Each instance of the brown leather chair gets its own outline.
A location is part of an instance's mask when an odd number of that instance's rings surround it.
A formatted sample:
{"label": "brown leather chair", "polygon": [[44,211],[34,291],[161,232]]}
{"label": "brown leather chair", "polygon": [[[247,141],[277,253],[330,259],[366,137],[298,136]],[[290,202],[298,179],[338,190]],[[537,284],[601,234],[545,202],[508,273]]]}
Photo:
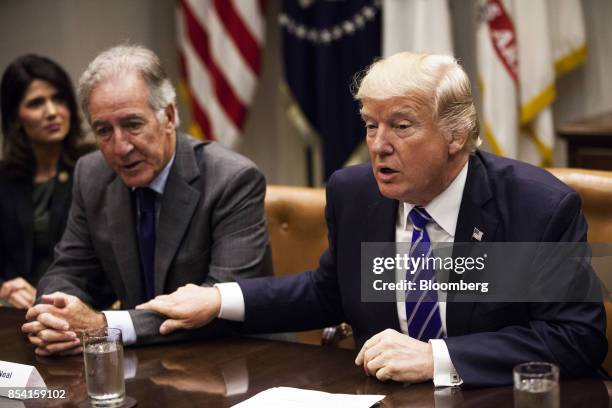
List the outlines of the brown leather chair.
{"label": "brown leather chair", "polygon": [[265,203],[269,232],[272,248],[273,264],[276,275],[289,275],[317,267],[319,258],[328,245],[327,236],[327,227],[324,215],[325,201],[325,189],[286,186],[272,185],[267,188]]}
{"label": "brown leather chair", "polygon": [[[324,189],[274,185],[270,185],[267,189],[265,204],[270,238],[271,242],[274,271],[276,275],[289,275],[316,268],[322,253],[328,247],[327,228],[324,212],[326,199]],[[320,329],[296,333],[297,340],[302,343],[322,345],[323,333]],[[338,342],[328,339],[325,343],[343,347],[351,347],[352,341]],[[331,330],[332,336],[341,334],[343,330],[337,331]],[[347,326],[341,327],[348,330]],[[325,332],[330,334],[330,329]]]}
{"label": "brown leather chair", "polygon": [[588,238],[589,242],[612,242],[612,172],[595,170],[568,168],[550,168],[549,171],[559,179],[577,191],[581,198],[583,211],[588,223]]}
{"label": "brown leather chair", "polygon": [[[595,170],[570,168],[550,168],[550,172],[562,181],[577,191],[581,197],[583,212],[588,222],[588,241],[592,243],[601,242],[612,242],[612,172]],[[607,318],[607,328],[606,333],[609,343],[608,354],[604,363],[604,368],[612,374],[612,354],[609,349],[612,344],[612,303],[609,298],[605,303]],[[612,266],[608,260],[593,259],[593,265],[603,282],[608,288],[612,288],[612,284],[609,280]]]}

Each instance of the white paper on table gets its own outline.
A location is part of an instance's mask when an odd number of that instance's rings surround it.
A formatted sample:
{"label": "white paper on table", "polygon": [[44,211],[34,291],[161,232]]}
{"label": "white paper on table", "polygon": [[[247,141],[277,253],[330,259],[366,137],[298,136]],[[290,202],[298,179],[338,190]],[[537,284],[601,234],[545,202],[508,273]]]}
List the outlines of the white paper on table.
{"label": "white paper on table", "polygon": [[369,408],[380,401],[385,398],[385,395],[363,395],[337,394],[287,387],[275,387],[259,393],[249,399],[231,407],[235,408],[310,408],[314,406],[318,408],[334,408],[348,406],[355,408]]}

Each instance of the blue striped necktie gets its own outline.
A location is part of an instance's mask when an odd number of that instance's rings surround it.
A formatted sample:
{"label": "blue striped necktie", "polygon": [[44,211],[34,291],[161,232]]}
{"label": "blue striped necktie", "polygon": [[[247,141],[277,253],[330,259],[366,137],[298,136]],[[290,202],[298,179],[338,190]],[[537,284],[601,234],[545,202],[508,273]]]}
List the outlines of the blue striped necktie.
{"label": "blue striped necktie", "polygon": [[[411,337],[424,341],[434,338],[440,338],[442,334],[442,327],[439,309],[437,291],[433,290],[420,290],[419,280],[435,282],[435,271],[433,267],[429,269],[426,264],[425,267],[417,268],[413,275],[409,267],[406,273],[406,279],[417,282],[416,289],[407,293],[405,302],[408,333]],[[435,222],[423,207],[415,207],[408,213],[413,225],[410,253],[412,259],[420,258],[424,260],[431,256],[431,242],[425,226],[430,222]]]}
{"label": "blue striped necktie", "polygon": [[138,208],[138,221],[137,228],[141,274],[143,278],[145,293],[145,300],[150,300],[155,296],[154,281],[154,269],[155,247],[156,236],[155,225],[156,218],[155,215],[155,200],[157,193],[149,188],[136,188],[135,192]]}

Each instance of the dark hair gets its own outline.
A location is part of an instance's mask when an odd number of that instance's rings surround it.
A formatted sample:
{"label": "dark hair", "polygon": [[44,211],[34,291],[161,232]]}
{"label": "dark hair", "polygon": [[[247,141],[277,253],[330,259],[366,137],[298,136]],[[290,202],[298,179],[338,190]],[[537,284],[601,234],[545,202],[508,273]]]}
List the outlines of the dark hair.
{"label": "dark hair", "polygon": [[46,81],[56,88],[60,96],[65,100],[70,112],[70,126],[67,136],[63,139],[59,166],[69,169],[73,168],[78,157],[78,144],[82,136],[80,121],[74,90],[68,74],[56,63],[45,57],[30,54],[18,58],[8,66],[2,77],[0,106],[1,110],[3,138],[2,148],[3,154],[3,166],[14,176],[33,177],[35,173],[36,163],[31,144],[20,126],[18,117],[19,107],[25,93],[31,82],[38,79]]}

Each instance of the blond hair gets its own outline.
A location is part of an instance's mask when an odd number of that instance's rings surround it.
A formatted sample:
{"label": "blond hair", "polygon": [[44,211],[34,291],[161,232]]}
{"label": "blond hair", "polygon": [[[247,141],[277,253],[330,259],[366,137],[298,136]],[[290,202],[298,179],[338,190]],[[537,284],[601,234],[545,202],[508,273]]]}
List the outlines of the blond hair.
{"label": "blond hair", "polygon": [[401,52],[375,62],[362,73],[356,76],[354,84],[354,98],[361,102],[364,98],[379,99],[386,99],[397,97],[417,96],[423,97],[430,102],[430,108],[434,119],[444,134],[451,135],[457,133],[469,135],[465,147],[471,152],[477,149],[481,143],[478,118],[472,97],[469,79],[455,58],[451,56],[419,53]]}

